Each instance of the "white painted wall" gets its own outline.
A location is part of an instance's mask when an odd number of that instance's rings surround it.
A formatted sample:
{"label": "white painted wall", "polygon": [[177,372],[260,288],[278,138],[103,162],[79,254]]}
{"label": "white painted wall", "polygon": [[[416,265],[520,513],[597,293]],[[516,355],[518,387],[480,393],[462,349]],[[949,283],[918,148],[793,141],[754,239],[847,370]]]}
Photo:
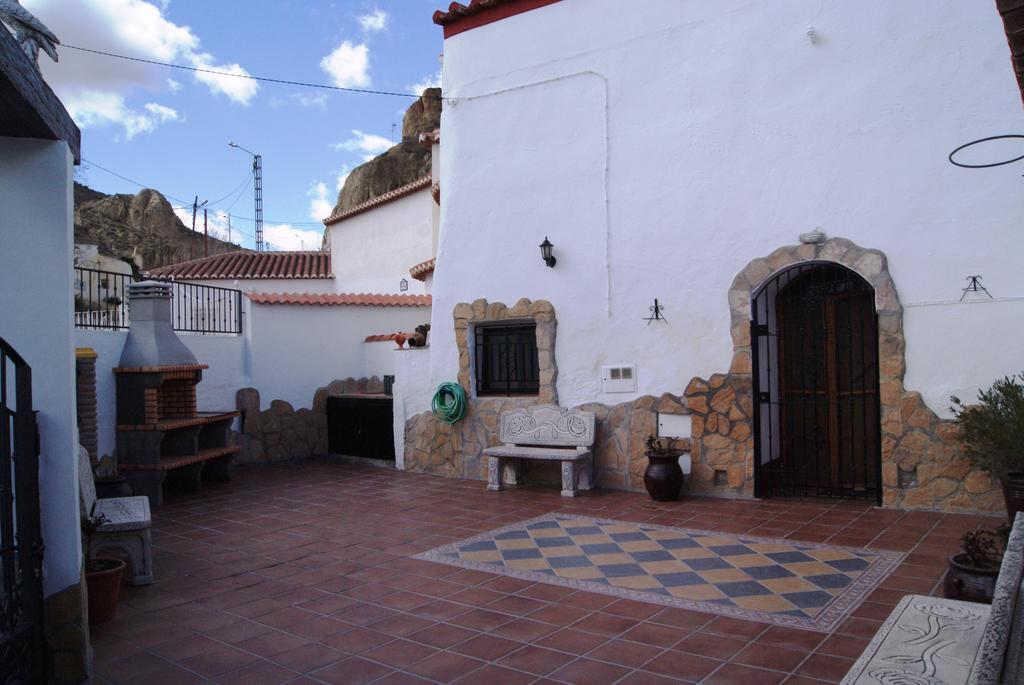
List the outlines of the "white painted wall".
{"label": "white painted wall", "polygon": [[182,279],[182,283],[190,283],[235,289],[245,292],[268,293],[328,293],[337,292],[334,279],[218,279],[188,280]]}
{"label": "white painted wall", "polygon": [[364,342],[363,347],[364,360],[363,365],[365,377],[376,376],[382,379],[384,375],[394,375],[393,352],[398,349],[396,343],[392,341],[380,341],[378,342]]}
{"label": "white painted wall", "polygon": [[38,413],[40,441],[40,495],[43,539],[47,549],[44,560],[44,592],[48,596],[80,581],[81,551],[77,487],[77,430],[75,410],[75,384],[72,336],[72,255],[73,243],[72,156],[65,142],[0,137],[0,336],[15,348],[32,368],[33,404]]}
{"label": "white painted wall", "polygon": [[434,202],[428,187],[328,227],[336,292],[400,293],[399,284],[404,277],[409,283],[407,294],[421,294],[425,292],[423,283],[410,277],[409,268],[431,258],[434,254],[432,244]]}
{"label": "white painted wall", "polygon": [[[1024,297],[1019,265],[1024,207],[1018,167],[966,171],[948,164],[945,156],[964,141],[1020,129],[1021,103],[1001,21],[993,4],[938,0],[869,3],[811,0],[766,4],[744,0],[655,2],[641,11],[618,0],[565,0],[446,39],[443,90],[451,98],[442,116],[441,168],[444,181],[438,270],[435,277],[430,384],[456,378],[457,359],[451,315],[454,304],[482,297],[511,304],[521,297],[550,299],[557,312],[558,391],[561,403],[621,402],[633,396],[602,394],[598,379],[602,363],[637,363],[638,394],[680,391],[691,377],[727,370],[731,356],[727,290],[744,265],[814,228],[884,252],[903,304],[957,299],[968,274],[979,274],[996,297]],[[984,305],[946,304],[906,309],[907,388],[921,390],[931,408],[943,411],[954,388],[967,395],[1002,374],[1020,370],[1021,304],[1015,301]],[[556,268],[545,268],[537,246],[547,235],[555,246]],[[665,306],[666,326],[643,322],[655,297]],[[1020,155],[1019,147],[992,147],[985,151],[989,160]]]}
{"label": "white painted wall", "polygon": [[283,399],[296,408],[311,407],[314,391],[334,379],[365,377],[364,339],[372,334],[412,330],[430,318],[430,307],[297,306],[291,305],[262,305],[249,303],[251,385],[260,390],[263,403],[268,406],[271,399]]}
{"label": "white painted wall", "polygon": [[[203,378],[197,387],[197,406],[201,411],[235,410],[235,395],[238,389],[249,385],[250,373],[246,338],[242,336],[189,334],[179,333],[179,339],[193,352],[198,362],[210,366],[203,373]],[[128,332],[75,329],[74,334],[74,346],[91,348],[96,351],[98,454],[113,454],[116,448],[116,386],[113,368],[117,367]]]}
{"label": "white painted wall", "polygon": [[396,465],[397,469],[404,469],[404,450],[405,424],[408,419],[431,408],[431,403],[435,388],[430,384],[430,347],[406,349],[392,351],[395,380],[393,388],[393,410]]}

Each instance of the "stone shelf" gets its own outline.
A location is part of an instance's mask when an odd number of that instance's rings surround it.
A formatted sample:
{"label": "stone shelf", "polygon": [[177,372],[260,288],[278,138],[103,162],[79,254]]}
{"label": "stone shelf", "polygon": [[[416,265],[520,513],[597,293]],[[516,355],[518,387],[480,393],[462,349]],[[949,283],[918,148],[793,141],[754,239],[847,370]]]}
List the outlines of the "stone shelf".
{"label": "stone shelf", "polygon": [[239,452],[241,448],[237,446],[228,446],[213,448],[201,449],[196,454],[161,458],[159,463],[149,464],[119,464],[119,470],[138,471],[166,471],[207,461]]}
{"label": "stone shelf", "polygon": [[200,412],[194,417],[168,420],[153,424],[134,424],[118,425],[116,430],[125,432],[148,431],[170,431],[233,419],[241,415],[237,410],[229,412]]}

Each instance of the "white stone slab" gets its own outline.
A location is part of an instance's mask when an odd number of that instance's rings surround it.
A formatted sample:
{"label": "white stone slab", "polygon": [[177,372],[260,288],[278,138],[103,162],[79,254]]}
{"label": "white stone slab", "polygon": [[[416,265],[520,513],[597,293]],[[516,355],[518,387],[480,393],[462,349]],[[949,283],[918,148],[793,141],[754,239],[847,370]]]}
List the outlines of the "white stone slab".
{"label": "white stone slab", "polygon": [[954,685],[966,683],[977,656],[990,611],[988,605],[911,594],[901,600],[844,679],[841,685]]}

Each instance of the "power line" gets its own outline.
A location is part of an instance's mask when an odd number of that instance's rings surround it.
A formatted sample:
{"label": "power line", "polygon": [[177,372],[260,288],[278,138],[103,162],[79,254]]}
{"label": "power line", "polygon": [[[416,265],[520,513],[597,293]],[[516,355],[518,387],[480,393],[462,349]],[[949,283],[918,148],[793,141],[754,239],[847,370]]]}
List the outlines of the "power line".
{"label": "power line", "polygon": [[[151,185],[147,185],[127,176],[123,176],[117,172],[101,166],[82,157],[82,161],[89,165],[119,178],[130,183],[133,183],[141,188],[156,189]],[[289,221],[282,219],[264,219],[272,223],[286,223],[293,226],[321,226],[325,224],[321,221]],[[182,205],[192,206],[190,201],[177,198],[162,191],[158,190],[162,196]],[[257,219],[247,216],[239,216],[235,214],[231,214],[232,217],[246,221],[254,221]],[[246,181],[250,180],[247,176]]]}
{"label": "power line", "polygon": [[[145,189],[153,189],[151,187],[117,173],[102,166],[83,157],[82,161],[90,166],[95,167],[109,174]],[[190,207],[192,203],[189,201],[178,198],[166,193],[162,193],[165,197]]]}
{"label": "power line", "polygon": [[426,97],[436,99],[442,99],[442,96],[424,96],[406,93],[335,86],[294,80],[280,79],[233,73],[170,63],[130,56],[104,51],[91,49],[63,43],[61,47],[104,56],[182,70],[228,77],[241,78],[255,81],[338,91],[410,98]]}
{"label": "power line", "polygon": [[208,203],[208,206],[212,206],[220,203],[232,196],[236,193],[240,191],[248,182],[251,177],[251,172],[242,180],[242,182],[226,195],[219,199]]}

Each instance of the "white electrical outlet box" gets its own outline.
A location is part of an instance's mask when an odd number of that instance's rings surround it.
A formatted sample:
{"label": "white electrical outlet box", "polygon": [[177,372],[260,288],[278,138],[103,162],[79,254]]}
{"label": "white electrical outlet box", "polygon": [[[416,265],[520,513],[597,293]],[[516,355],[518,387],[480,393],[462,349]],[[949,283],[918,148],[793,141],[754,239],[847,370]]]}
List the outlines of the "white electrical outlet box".
{"label": "white electrical outlet box", "polygon": [[606,393],[621,393],[636,392],[636,364],[631,365],[612,365],[602,366],[602,391]]}
{"label": "white electrical outlet box", "polygon": [[682,438],[687,438],[691,437],[691,416],[689,415],[658,413],[658,435],[663,437]]}

